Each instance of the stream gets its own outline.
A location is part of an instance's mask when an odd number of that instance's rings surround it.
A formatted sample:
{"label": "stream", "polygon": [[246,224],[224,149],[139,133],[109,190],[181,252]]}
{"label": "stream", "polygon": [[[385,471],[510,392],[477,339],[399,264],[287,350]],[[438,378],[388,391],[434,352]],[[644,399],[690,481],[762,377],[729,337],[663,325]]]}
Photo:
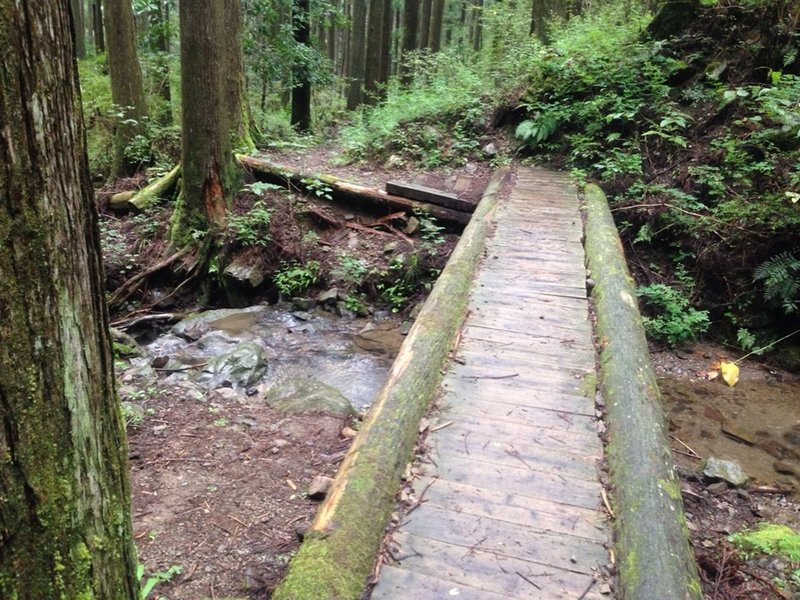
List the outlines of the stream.
{"label": "stream", "polygon": [[798,498],[800,475],[800,382],[781,381],[773,377],[748,379],[744,377],[732,388],[720,381],[670,376],[661,378],[659,382],[669,419],[671,434],[704,458],[711,456],[738,462],[756,485],[774,486],[794,490],[794,498]]}
{"label": "stream", "polygon": [[302,406],[298,410],[329,410],[342,413],[342,403],[349,404],[353,413],[366,410],[383,384],[403,338],[395,321],[390,319],[341,318],[318,307],[303,311],[267,306],[255,306],[245,309],[222,309],[203,312],[188,317],[148,342],[139,338],[146,355],[131,359],[130,365],[120,376],[122,397],[130,396],[131,390],[144,388],[159,379],[162,384],[178,385],[197,397],[211,390],[228,391],[228,395],[265,397],[268,403],[291,396],[313,397],[318,406]]}

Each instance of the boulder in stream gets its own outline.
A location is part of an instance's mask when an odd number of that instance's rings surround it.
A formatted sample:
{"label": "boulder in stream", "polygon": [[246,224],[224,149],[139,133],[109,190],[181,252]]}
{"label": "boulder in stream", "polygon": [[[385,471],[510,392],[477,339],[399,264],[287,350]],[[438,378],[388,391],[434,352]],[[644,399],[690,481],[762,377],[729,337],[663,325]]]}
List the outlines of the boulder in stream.
{"label": "boulder in stream", "polygon": [[301,380],[297,379],[286,381],[275,385],[266,392],[266,401],[270,407],[285,413],[324,412],[342,416],[355,416],[356,412],[350,401],[337,389],[318,380],[311,378]]}
{"label": "boulder in stream", "polygon": [[736,461],[720,459],[715,457],[710,457],[701,465],[702,475],[712,481],[724,481],[735,487],[741,487],[745,485],[749,479],[741,467]]}
{"label": "boulder in stream", "polygon": [[259,382],[267,372],[267,360],[263,349],[253,342],[246,341],[237,345],[231,352],[217,356],[208,362],[198,380],[200,382],[207,382],[209,388],[215,388],[229,385],[236,387],[249,387]]}

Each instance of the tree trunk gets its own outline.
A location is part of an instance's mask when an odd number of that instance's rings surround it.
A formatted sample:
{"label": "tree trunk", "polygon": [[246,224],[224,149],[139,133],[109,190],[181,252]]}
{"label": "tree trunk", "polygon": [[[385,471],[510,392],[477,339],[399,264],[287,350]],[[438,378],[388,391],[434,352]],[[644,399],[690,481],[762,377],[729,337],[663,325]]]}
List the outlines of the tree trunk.
{"label": "tree trunk", "polygon": [[96,55],[97,54],[105,52],[104,27],[103,23],[102,4],[100,0],[96,0],[91,6],[93,38]]}
{"label": "tree trunk", "polygon": [[116,122],[114,140],[114,153],[111,177],[129,176],[140,166],[139,161],[128,157],[127,148],[133,139],[143,131],[143,119],[146,113],[141,71],[138,57],[133,13],[129,0],[104,0],[106,37],[108,41],[108,59],[113,101],[122,115]]}
{"label": "tree trunk", "polygon": [[157,93],[164,102],[164,109],[158,116],[158,121],[163,125],[168,125],[172,123],[170,74],[169,65],[170,38],[169,3],[162,0],[157,0],[151,9],[149,16],[150,25],[152,32],[150,38],[150,50],[156,55],[157,83]]}
{"label": "tree trunk", "polygon": [[294,40],[298,45],[307,47],[307,51],[303,53],[293,68],[293,79],[291,117],[291,125],[301,132],[308,132],[311,128],[311,88],[308,58],[311,34],[309,10],[309,0],[294,0],[293,9]]}
{"label": "tree trunk", "polygon": [[78,59],[82,59],[86,57],[85,29],[84,16],[84,8],[82,0],[70,0],[70,4],[72,20],[72,27],[75,45],[75,54]]}
{"label": "tree trunk", "polygon": [[401,83],[407,87],[413,79],[412,70],[408,62],[408,55],[412,52],[417,49],[417,45],[419,18],[419,0],[406,0],[404,8],[404,26],[402,46],[401,67]]}
{"label": "tree trunk", "polygon": [[368,27],[366,45],[366,54],[364,84],[364,90],[365,94],[364,103],[371,105],[376,103],[378,99],[377,91],[380,81],[381,59],[381,53],[383,49],[382,38],[382,32],[384,16],[384,0],[369,0],[369,12],[367,21]]}
{"label": "tree trunk", "polygon": [[531,16],[530,35],[534,35],[543,43],[548,43],[548,38],[546,25],[546,20],[548,11],[547,0],[532,0],[532,9]]}
{"label": "tree trunk", "polygon": [[432,9],[432,0],[421,0],[422,4],[422,13],[419,25],[420,36],[419,45],[419,49],[430,49],[430,38],[429,36],[430,32]]}
{"label": "tree trunk", "polygon": [[584,193],[587,212],[585,245],[589,268],[596,283],[592,291],[596,315],[596,334],[600,344],[600,386],[607,412],[608,444],[607,453],[614,504],[615,547],[620,581],[619,598],[627,599],[699,600],[702,596],[683,511],[680,484],[673,467],[674,463],[667,437],[667,425],[632,282],[615,225],[604,194],[597,185],[588,185]]}
{"label": "tree trunk", "polygon": [[484,0],[473,0],[473,13],[472,42],[473,51],[476,53],[480,52],[482,45],[482,35],[483,13]]}
{"label": "tree trunk", "polygon": [[444,0],[433,0],[429,37],[429,45],[432,52],[439,52],[441,48],[441,41],[443,25],[444,9]]}
{"label": "tree trunk", "polygon": [[247,103],[243,94],[244,80],[240,44],[241,14],[238,0],[198,0],[192,3],[182,2],[179,6],[182,78],[182,187],[171,222],[170,244],[176,249],[193,243],[197,233],[204,234],[205,243],[210,244],[214,235],[223,227],[234,196],[241,186],[241,170],[236,163],[233,152],[238,148],[250,149],[252,144],[247,127]]}
{"label": "tree trunk", "polygon": [[392,6],[392,0],[383,0],[383,20],[381,34],[381,39],[380,68],[378,81],[381,85],[379,88],[379,95],[382,100],[386,95],[386,85],[389,79],[391,67],[392,43],[392,29],[394,12]]}
{"label": "tree trunk", "polygon": [[349,85],[347,97],[347,109],[351,111],[363,103],[363,87],[365,76],[365,52],[366,30],[367,0],[352,0],[352,15],[349,54]]}
{"label": "tree trunk", "polygon": [[0,88],[0,111],[4,123],[0,135],[0,393],[0,597],[27,599],[74,598],[110,598],[132,600],[139,598],[130,509],[130,492],[124,423],[115,389],[97,221],[88,166],[68,3],[56,0],[0,0],[0,62],[3,84]]}

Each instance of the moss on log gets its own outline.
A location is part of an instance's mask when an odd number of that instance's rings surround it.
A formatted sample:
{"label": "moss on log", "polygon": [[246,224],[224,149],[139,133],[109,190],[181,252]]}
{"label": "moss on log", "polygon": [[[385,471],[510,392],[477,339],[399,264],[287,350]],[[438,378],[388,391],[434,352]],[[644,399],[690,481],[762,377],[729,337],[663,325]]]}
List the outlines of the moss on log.
{"label": "moss on log", "polygon": [[411,457],[418,434],[418,423],[427,410],[441,379],[441,371],[466,313],[469,289],[493,218],[498,190],[508,172],[506,167],[494,174],[476,211],[399,352],[387,381],[377,396],[341,467],[324,503],[318,512],[309,534],[292,562],[287,576],[272,596],[276,600],[354,599],[360,597],[375,560],[391,513],[403,470]]}
{"label": "moss on log", "polygon": [[689,544],[679,484],[674,471],[660,394],[649,358],[648,349],[632,281],[628,271],[618,234],[604,194],[596,185],[588,185],[585,191],[587,213],[586,248],[589,269],[596,284],[592,292],[597,314],[596,329],[600,347],[600,389],[606,403],[609,441],[607,452],[612,485],[615,516],[615,543],[620,580],[620,598],[624,600],[655,598],[662,600],[684,600],[702,597],[693,554]]}
{"label": "moss on log", "polygon": [[309,189],[308,180],[316,180],[330,187],[334,196],[341,200],[381,207],[387,207],[392,210],[407,210],[421,209],[444,223],[455,225],[461,230],[470,220],[470,213],[424,202],[416,201],[390,194],[383,190],[354,184],[333,175],[320,173],[312,174],[297,173],[290,167],[259,158],[237,154],[238,161],[246,168],[269,180],[282,184],[290,183],[300,189]]}
{"label": "moss on log", "polygon": [[159,178],[137,192],[133,197],[128,200],[128,204],[134,209],[138,211],[143,211],[149,206],[160,198],[164,198],[172,188],[174,188],[179,178],[181,171],[181,167],[179,163],[169,172],[165,175]]}

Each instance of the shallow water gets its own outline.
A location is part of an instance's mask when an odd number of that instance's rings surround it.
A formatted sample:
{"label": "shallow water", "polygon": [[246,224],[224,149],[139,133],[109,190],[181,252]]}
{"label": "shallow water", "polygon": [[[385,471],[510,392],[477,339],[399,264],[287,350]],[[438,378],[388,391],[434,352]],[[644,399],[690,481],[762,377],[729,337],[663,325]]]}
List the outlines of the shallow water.
{"label": "shallow water", "polygon": [[756,484],[794,488],[796,498],[800,489],[800,383],[763,380],[743,380],[732,388],[718,380],[708,381],[703,379],[668,377],[659,379],[672,434],[690,447],[704,458],[710,456],[737,461]]}
{"label": "shallow water", "polygon": [[[182,365],[198,365],[215,356],[229,352],[243,341],[251,341],[263,348],[268,361],[267,373],[261,383],[268,386],[295,379],[312,378],[339,389],[359,411],[367,408],[383,384],[391,366],[392,348],[379,348],[372,352],[364,350],[355,343],[359,337],[359,332],[372,322],[368,319],[344,319],[321,310],[305,313],[288,311],[266,306],[258,306],[243,310],[215,311],[210,318],[191,317],[183,323],[199,321],[189,326],[194,342],[173,333],[162,335],[146,347],[151,356],[169,356],[174,369],[180,369]],[[174,379],[192,378],[192,371],[176,370],[170,377]]]}

